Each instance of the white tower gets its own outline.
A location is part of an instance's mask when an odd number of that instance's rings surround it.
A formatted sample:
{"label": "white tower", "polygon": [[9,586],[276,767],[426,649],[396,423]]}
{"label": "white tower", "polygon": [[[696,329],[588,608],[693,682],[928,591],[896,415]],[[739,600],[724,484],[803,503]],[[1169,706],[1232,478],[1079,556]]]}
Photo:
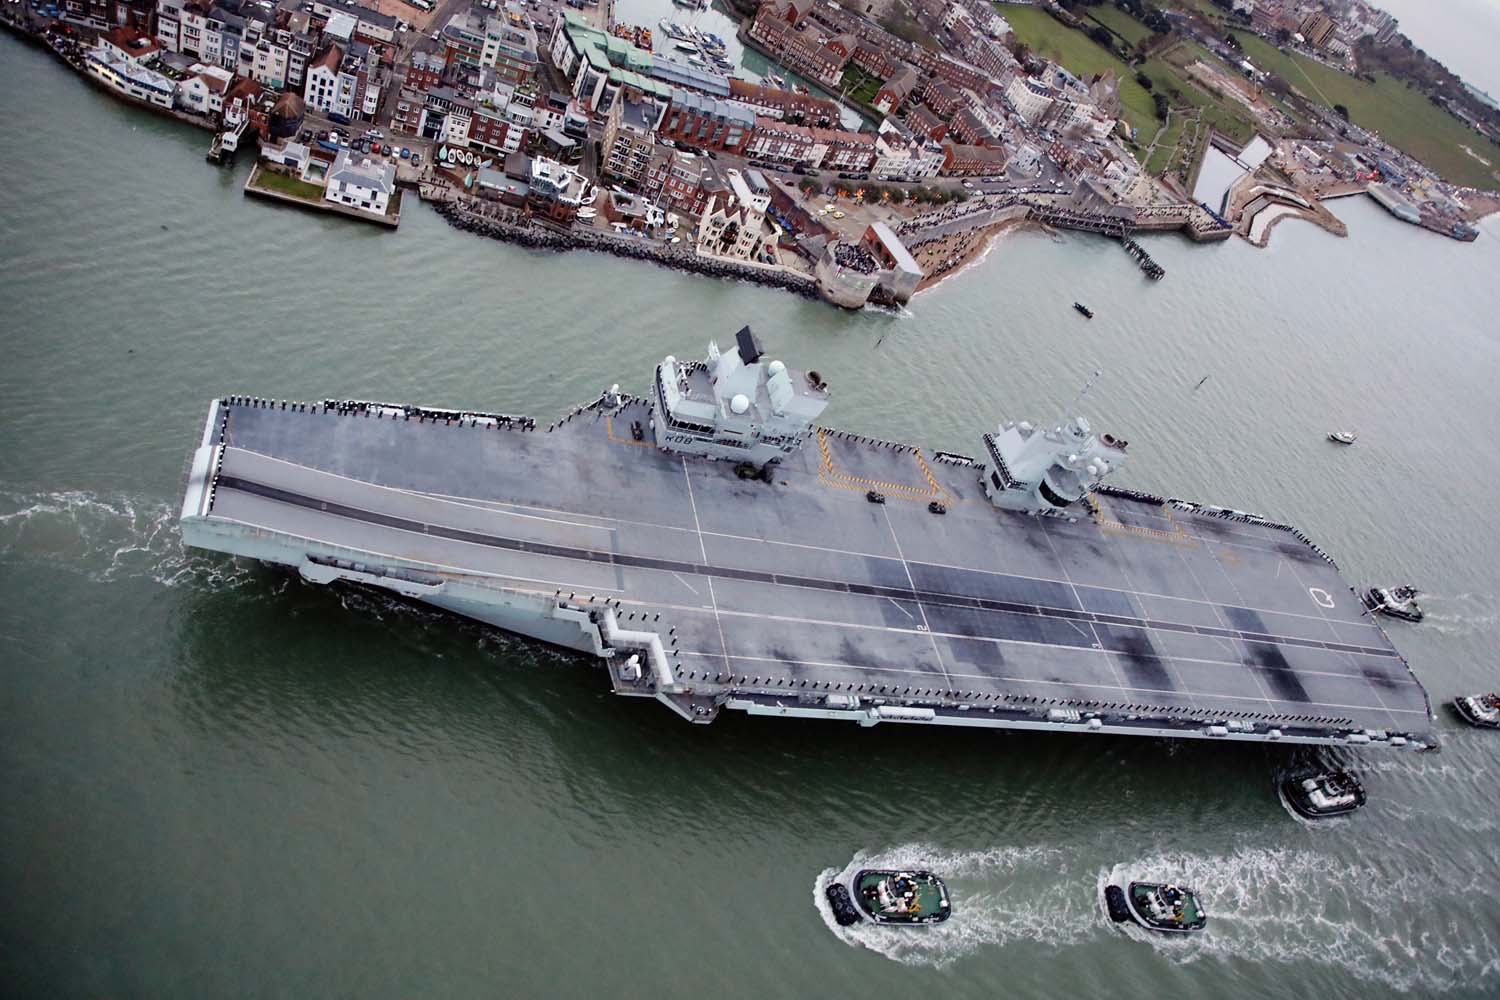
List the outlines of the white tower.
{"label": "white tower", "polygon": [[1094,435],[1086,418],[1080,416],[1044,431],[1027,422],[1002,424],[997,434],[986,434],[984,439],[993,468],[983,481],[986,494],[997,507],[1038,515],[1073,517],[1077,515],[1070,508],[1084,497],[1089,489],[1124,462],[1127,443],[1108,434]]}

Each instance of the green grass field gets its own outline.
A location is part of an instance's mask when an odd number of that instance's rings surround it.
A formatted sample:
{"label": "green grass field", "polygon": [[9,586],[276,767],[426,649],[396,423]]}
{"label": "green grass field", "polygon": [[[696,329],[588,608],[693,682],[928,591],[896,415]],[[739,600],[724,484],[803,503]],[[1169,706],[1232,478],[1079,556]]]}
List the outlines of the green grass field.
{"label": "green grass field", "polygon": [[324,192],[323,188],[286,175],[262,169],[256,179],[254,186],[303,200],[316,203],[322,200]]}
{"label": "green grass field", "polygon": [[[1330,106],[1342,103],[1349,111],[1352,122],[1379,133],[1385,140],[1413,156],[1451,182],[1493,188],[1497,182],[1492,172],[1500,167],[1500,145],[1489,141],[1425,98],[1422,93],[1385,74],[1378,74],[1372,84],[1298,55],[1285,54],[1257,36],[1235,32],[1247,57],[1258,67],[1275,74],[1312,100]],[[1493,164],[1488,168],[1463,150],[1465,145]]]}
{"label": "green grass field", "polygon": [[1085,22],[1092,19],[1113,31],[1129,44],[1133,46],[1154,33],[1142,23],[1116,7],[1101,4],[1095,7],[1081,8],[1080,13]]}

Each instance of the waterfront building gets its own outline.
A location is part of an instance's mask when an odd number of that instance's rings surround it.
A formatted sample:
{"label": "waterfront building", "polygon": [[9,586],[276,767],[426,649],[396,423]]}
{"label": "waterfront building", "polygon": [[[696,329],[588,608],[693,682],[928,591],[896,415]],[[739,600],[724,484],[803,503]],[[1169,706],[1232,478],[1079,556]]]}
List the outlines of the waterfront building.
{"label": "waterfront building", "polygon": [[738,154],[744,151],[755,129],[756,113],[740,102],[717,99],[678,89],[672,92],[671,103],[661,122],[660,133],[662,137],[688,146]]}
{"label": "waterfront building", "polygon": [[389,202],[396,189],[396,167],[387,160],[362,157],[357,161],[352,158],[348,149],[339,151],[329,172],[324,196],[327,201],[375,216],[385,217]]}
{"label": "waterfront building", "polygon": [[[724,75],[655,56],[618,37],[593,27],[569,10],[555,21],[547,49],[549,58],[563,78],[570,82],[572,93],[590,114],[607,114],[621,88],[629,87],[649,94],[652,100],[666,104],[675,88],[723,99],[729,95],[728,79]],[[572,127],[565,123],[565,131]]]}
{"label": "waterfront building", "polygon": [[747,36],[785,66],[827,87],[838,88],[847,58],[842,49],[824,44],[817,30],[801,30],[801,23],[813,6],[806,0],[768,0],[759,7],[746,32]]}
{"label": "waterfront building", "polygon": [[602,156],[601,171],[604,175],[618,178],[638,187],[644,182],[655,143],[655,128],[661,120],[663,109],[644,92],[631,88],[622,92],[609,110],[601,142]]}
{"label": "waterfront building", "polygon": [[195,63],[188,69],[187,74],[179,83],[177,98],[179,103],[184,109],[202,115],[215,115],[222,112],[224,97],[233,78],[233,74],[221,67]]}
{"label": "waterfront building", "polygon": [[98,81],[123,96],[169,110],[176,102],[177,82],[150,67],[156,64],[160,47],[154,39],[131,28],[121,27],[100,38],[93,49],[86,53],[85,70]]}
{"label": "waterfront building", "polygon": [[757,170],[740,171],[731,168],[724,173],[731,191],[726,195],[710,197],[699,220],[697,252],[700,256],[760,266],[779,267],[781,263],[777,245],[783,230],[765,214],[770,202],[770,188],[763,175]]}
{"label": "waterfront building", "polygon": [[685,151],[659,147],[653,156],[644,187],[644,193],[669,209],[694,217],[701,216],[710,196],[728,190],[719,180],[707,158]]}
{"label": "waterfront building", "polygon": [[877,287],[881,287],[898,302],[908,302],[925,274],[901,241],[884,221],[876,221],[867,228],[862,239],[863,244],[875,258],[879,267],[877,274]]}
{"label": "waterfront building", "polygon": [[541,156],[531,157],[528,176],[529,194],[528,204],[533,211],[561,224],[569,224],[575,218],[580,207],[593,196],[593,189],[588,179],[575,167]]}

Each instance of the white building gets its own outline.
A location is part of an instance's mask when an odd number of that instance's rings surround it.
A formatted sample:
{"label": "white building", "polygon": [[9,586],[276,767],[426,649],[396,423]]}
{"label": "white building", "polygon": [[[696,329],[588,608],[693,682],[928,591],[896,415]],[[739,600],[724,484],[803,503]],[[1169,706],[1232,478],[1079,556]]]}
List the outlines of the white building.
{"label": "white building", "polygon": [[758,265],[775,267],[780,265],[777,244],[783,230],[765,216],[770,200],[769,186],[758,170],[749,170],[744,174],[732,168],[724,172],[732,193],[720,204],[720,196],[716,195],[710,198],[700,219],[697,251],[699,255]]}
{"label": "white building", "polygon": [[937,176],[944,163],[944,154],[940,145],[927,137],[915,135],[891,118],[887,118],[881,125],[875,141],[876,160],[872,172],[877,179],[887,179],[899,177],[914,179]]}
{"label": "white building", "polygon": [[154,40],[143,35],[136,35],[128,28],[120,28],[99,39],[95,47],[86,54],[86,70],[104,85],[124,96],[170,110],[176,101],[177,83],[149,67],[156,62],[159,46]]}
{"label": "white building", "polygon": [[329,173],[324,197],[328,201],[376,216],[386,215],[390,198],[395,192],[396,167],[384,159],[374,160],[364,156],[356,163],[350,156],[348,150],[340,150]]}
{"label": "white building", "polygon": [[338,114],[350,120],[373,118],[379,106],[380,88],[370,77],[372,70],[368,63],[368,46],[358,42],[351,42],[346,53],[336,45],[331,45],[307,66],[304,99],[308,107],[329,115]]}
{"label": "white building", "polygon": [[178,102],[187,110],[204,115],[213,115],[222,111],[224,95],[233,79],[233,74],[221,67],[196,63],[187,70],[190,75],[179,84]]}
{"label": "white building", "polygon": [[1018,114],[1027,122],[1034,124],[1052,107],[1053,95],[1051,89],[1041,82],[1029,77],[1018,76],[1011,81],[1005,92],[1005,97]]}

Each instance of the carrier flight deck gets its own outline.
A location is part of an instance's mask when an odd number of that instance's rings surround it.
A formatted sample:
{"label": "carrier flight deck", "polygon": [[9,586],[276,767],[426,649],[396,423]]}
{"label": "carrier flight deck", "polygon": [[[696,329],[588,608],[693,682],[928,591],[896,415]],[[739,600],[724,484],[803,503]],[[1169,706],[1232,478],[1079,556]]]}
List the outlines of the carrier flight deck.
{"label": "carrier flight deck", "polygon": [[521,417],[359,401],[284,403],[239,396],[214,401],[190,472],[180,523],[187,544],[293,567],[312,583],[348,582],[385,589],[537,639],[602,657],[617,693],[655,698],[693,722],[711,722],[725,706],[760,714],[916,725],[966,725],[1163,736],[1432,748],[1427,693],[1328,557],[1292,528],[1249,514],[1113,488],[1101,481],[1127,459],[1127,444],[1073,417],[1055,426],[1005,425],[986,435],[973,458],[865,438],[816,423],[831,394],[821,376],[769,360],[748,328],[729,351],[710,345],[706,361],[659,363],[646,398],[610,391],[549,427]]}

